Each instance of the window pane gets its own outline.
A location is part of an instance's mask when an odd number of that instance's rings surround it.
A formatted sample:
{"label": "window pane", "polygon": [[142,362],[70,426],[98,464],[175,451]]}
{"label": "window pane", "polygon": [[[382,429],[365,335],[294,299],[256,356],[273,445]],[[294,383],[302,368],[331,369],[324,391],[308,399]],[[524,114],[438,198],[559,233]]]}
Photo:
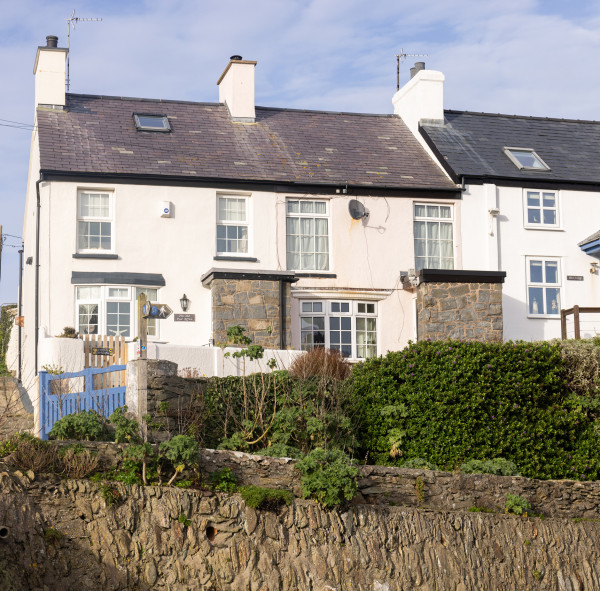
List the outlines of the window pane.
{"label": "window pane", "polygon": [[440,217],[443,218],[451,218],[451,208],[448,206],[440,206]]}
{"label": "window pane", "polygon": [[303,213],[314,213],[314,202],[310,201],[301,201],[300,204],[300,212]]}
{"label": "window pane", "polygon": [[558,284],[558,263],[555,261],[546,261],[545,264],[546,278],[545,283]]}
{"label": "window pane", "polygon": [[430,205],[428,206],[427,207],[427,217],[435,218],[439,217],[439,207]]}
{"label": "window pane", "polygon": [[338,317],[330,317],[330,329],[338,331],[340,328],[340,318]]}
{"label": "window pane", "polygon": [[[357,307],[358,313],[365,313],[366,311],[366,304],[362,303],[358,303]],[[357,326],[358,328],[358,323]]]}
{"label": "window pane", "polygon": [[129,292],[128,288],[109,288],[108,293],[109,297],[120,298],[128,298],[129,296]]}
{"label": "window pane", "polygon": [[414,215],[417,217],[425,217],[426,215],[426,206],[417,204],[414,207]]}
{"label": "window pane", "polygon": [[347,302],[342,302],[340,305],[341,312],[345,313],[349,312],[349,303]]}
{"label": "window pane", "polygon": [[554,210],[544,210],[543,214],[544,220],[544,224],[553,225],[557,224],[556,223],[556,211]]}
{"label": "window pane", "polygon": [[340,320],[341,322],[341,326],[342,330],[348,330],[348,332],[351,328],[351,318],[349,317],[341,317]]}
{"label": "window pane", "polygon": [[546,288],[546,314],[554,314],[558,315],[560,312],[560,290],[557,288]]}
{"label": "window pane", "polygon": [[418,222],[414,222],[414,234],[416,239],[425,239],[426,237],[426,222],[422,222],[416,221]]}
{"label": "window pane", "polygon": [[298,213],[299,211],[299,201],[287,201],[287,209],[288,213]]}
{"label": "window pane", "polygon": [[331,305],[331,311],[335,313],[339,313],[340,309],[340,304],[337,302],[332,302]]}
{"label": "window pane", "polygon": [[555,202],[556,197],[554,193],[543,193],[543,206],[551,208],[555,207],[556,201]]}
{"label": "window pane", "polygon": [[530,281],[536,283],[543,283],[542,265],[542,261],[530,261]]}
{"label": "window pane", "polygon": [[323,306],[322,302],[314,302],[313,305],[313,312],[317,313],[318,311],[319,313],[323,311]]}
{"label": "window pane", "polygon": [[533,315],[544,314],[544,307],[543,288],[531,287],[529,289],[529,313]]}
{"label": "window pane", "polygon": [[320,214],[326,214],[326,202],[314,202],[314,209],[315,213]]}
{"label": "window pane", "polygon": [[535,223],[540,223],[540,210],[538,209],[533,209],[529,208],[528,211],[528,223],[532,224]]}
{"label": "window pane", "polygon": [[530,206],[539,207],[540,203],[539,193],[535,192],[528,192],[527,195],[527,205]]}
{"label": "window pane", "polygon": [[313,311],[312,304],[311,302],[302,302],[302,312],[311,312]]}

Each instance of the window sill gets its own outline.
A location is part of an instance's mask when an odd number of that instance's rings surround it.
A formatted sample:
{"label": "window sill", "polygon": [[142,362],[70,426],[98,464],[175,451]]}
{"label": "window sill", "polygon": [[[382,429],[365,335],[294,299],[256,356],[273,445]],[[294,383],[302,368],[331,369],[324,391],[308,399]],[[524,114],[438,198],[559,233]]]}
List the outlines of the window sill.
{"label": "window sill", "polygon": [[566,231],[564,229],[560,227],[556,227],[540,225],[530,226],[532,225],[527,225],[523,228],[527,230],[550,231],[555,231],[562,232]]}
{"label": "window sill", "polygon": [[108,253],[74,253],[71,258],[80,259],[108,259],[115,260],[119,258],[118,254]]}
{"label": "window sill", "polygon": [[337,274],[333,273],[306,272],[295,272],[294,275],[300,278],[333,278],[333,279],[337,278]]}
{"label": "window sill", "polygon": [[248,262],[258,262],[258,259],[254,257],[242,256],[235,256],[219,255],[213,256],[213,260],[222,261]]}
{"label": "window sill", "polygon": [[530,319],[550,319],[559,320],[561,319],[560,314],[556,315],[529,315],[528,313],[527,318]]}

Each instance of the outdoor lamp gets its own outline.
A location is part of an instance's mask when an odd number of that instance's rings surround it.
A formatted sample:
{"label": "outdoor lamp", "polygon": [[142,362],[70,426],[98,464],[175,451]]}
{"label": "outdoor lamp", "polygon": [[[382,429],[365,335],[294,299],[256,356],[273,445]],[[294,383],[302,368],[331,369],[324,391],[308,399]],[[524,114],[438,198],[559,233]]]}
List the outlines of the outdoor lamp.
{"label": "outdoor lamp", "polygon": [[181,299],[180,297],[180,303],[182,311],[185,312],[187,311],[189,304],[189,300],[186,295],[185,292],[182,297]]}

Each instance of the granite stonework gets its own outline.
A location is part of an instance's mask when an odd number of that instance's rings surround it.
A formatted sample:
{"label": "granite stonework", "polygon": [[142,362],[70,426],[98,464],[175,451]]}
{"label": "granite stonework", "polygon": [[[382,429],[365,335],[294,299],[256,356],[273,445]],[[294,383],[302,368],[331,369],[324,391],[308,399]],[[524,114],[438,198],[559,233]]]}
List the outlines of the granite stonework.
{"label": "granite stonework", "polygon": [[[0,588],[4,591],[48,591],[68,589],[88,590],[251,591],[402,591],[415,590],[492,591],[525,590],[574,591],[600,589],[600,524],[597,520],[577,521],[561,518],[520,517],[498,513],[473,513],[451,508],[431,509],[427,504],[427,491],[432,485],[430,473],[413,471],[425,480],[424,506],[352,505],[328,512],[312,501],[299,499],[274,510],[256,510],[246,505],[240,495],[164,487],[91,482],[16,472],[0,465]],[[284,463],[264,458],[241,460],[264,468],[265,461],[278,471]],[[560,497],[573,483],[548,483]],[[110,507],[105,500],[105,486],[111,487],[118,502]],[[479,477],[482,490],[499,482],[492,477]],[[402,482],[408,474],[395,474],[396,483]]]}
{"label": "granite stonework", "polygon": [[[203,284],[211,289],[212,303],[212,315],[213,337],[215,344],[227,344],[227,329],[238,324],[246,329],[246,336],[252,339],[252,343],[271,349],[283,349],[291,346],[291,315],[290,284],[296,280],[292,274],[283,272],[261,273],[240,273],[212,271],[203,277]],[[281,307],[282,295],[284,303],[283,315]],[[282,317],[284,326],[281,335],[281,325]]]}
{"label": "granite stonework", "polygon": [[492,272],[454,271],[435,272],[427,270],[420,272],[420,280],[417,289],[416,307],[417,311],[417,339],[436,341],[449,339],[466,340],[474,340],[486,342],[503,342],[502,283],[505,273]]}

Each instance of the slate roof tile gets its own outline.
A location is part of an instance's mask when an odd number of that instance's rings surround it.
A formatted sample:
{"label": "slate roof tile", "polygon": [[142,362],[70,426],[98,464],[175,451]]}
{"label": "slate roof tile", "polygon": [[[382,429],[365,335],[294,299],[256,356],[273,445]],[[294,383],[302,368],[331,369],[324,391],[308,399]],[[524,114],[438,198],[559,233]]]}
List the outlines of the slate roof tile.
{"label": "slate roof tile", "polygon": [[[505,115],[446,110],[444,125],[423,125],[422,132],[435,146],[446,162],[457,175],[483,177],[586,183],[600,183],[600,122]],[[519,170],[503,152],[503,147],[513,147],[532,148],[550,168],[550,171],[535,171]]]}
{"label": "slate roof tile", "polygon": [[[61,112],[38,109],[41,169],[65,172],[124,174],[144,174],[256,181],[272,181],[294,183],[357,185],[380,187],[452,190],[456,188],[423,149],[399,117],[388,115],[369,115],[256,107],[256,123],[231,122],[226,106],[219,104],[196,103],[68,94],[67,110]],[[133,119],[134,112],[165,114],[170,118],[173,132],[169,133],[136,131]]]}

